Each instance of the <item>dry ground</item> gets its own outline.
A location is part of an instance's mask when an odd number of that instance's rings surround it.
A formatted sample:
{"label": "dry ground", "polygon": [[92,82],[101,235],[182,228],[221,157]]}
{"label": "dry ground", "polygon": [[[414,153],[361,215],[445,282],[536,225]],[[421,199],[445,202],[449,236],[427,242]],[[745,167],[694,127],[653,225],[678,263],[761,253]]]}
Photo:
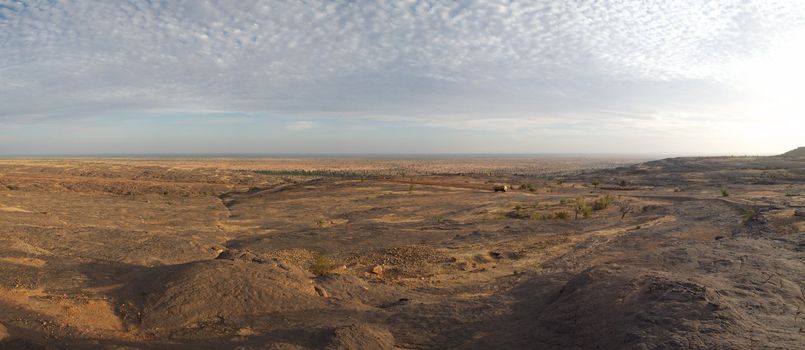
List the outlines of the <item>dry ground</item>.
{"label": "dry ground", "polygon": [[[618,349],[691,348],[738,349],[805,349],[805,220],[793,214],[805,205],[805,159],[794,154],[783,157],[677,158],[619,167],[627,160],[575,159],[428,159],[424,160],[304,159],[77,159],[0,161],[0,349],[219,349],[394,348],[427,349],[457,348]],[[505,182],[516,189],[494,194],[492,187]]]}

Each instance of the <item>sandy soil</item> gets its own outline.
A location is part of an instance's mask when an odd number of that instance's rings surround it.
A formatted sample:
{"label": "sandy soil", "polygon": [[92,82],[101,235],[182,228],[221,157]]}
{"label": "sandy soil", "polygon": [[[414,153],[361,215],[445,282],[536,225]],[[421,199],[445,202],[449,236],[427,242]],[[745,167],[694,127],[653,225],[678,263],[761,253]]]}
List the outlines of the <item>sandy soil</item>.
{"label": "sandy soil", "polygon": [[[794,214],[805,205],[805,157],[798,151],[775,157],[677,158],[629,165],[629,160],[539,159],[76,159],[0,160],[0,349],[484,349],[488,348],[595,349],[711,348],[716,349],[805,349],[805,219]],[[510,184],[513,189],[502,194],[491,191],[496,184]]]}

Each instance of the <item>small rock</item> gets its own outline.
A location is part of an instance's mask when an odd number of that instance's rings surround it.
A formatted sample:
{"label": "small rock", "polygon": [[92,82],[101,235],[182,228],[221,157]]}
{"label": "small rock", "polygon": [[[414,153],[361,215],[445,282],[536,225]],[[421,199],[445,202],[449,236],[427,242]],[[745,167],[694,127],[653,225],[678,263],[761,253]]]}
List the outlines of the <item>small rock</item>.
{"label": "small rock", "polygon": [[327,298],[329,297],[329,293],[324,289],[318,286],[314,286],[314,289],[318,295],[322,297]]}
{"label": "small rock", "polygon": [[4,325],[0,323],[0,341],[4,341],[9,339],[10,338],[10,334],[9,334],[7,329]]}
{"label": "small rock", "polygon": [[472,266],[470,263],[466,262],[461,262],[457,264],[457,267],[463,271],[468,271],[475,267],[473,263]]}
{"label": "small rock", "polygon": [[246,327],[247,328],[242,328],[237,331],[237,335],[243,337],[252,336],[257,334],[259,334],[250,328]]}
{"label": "small rock", "polygon": [[382,265],[375,265],[370,271],[375,274],[380,275],[382,275],[384,271]]}
{"label": "small rock", "polygon": [[805,209],[796,209],[794,212],[794,216],[801,217],[805,217]]}

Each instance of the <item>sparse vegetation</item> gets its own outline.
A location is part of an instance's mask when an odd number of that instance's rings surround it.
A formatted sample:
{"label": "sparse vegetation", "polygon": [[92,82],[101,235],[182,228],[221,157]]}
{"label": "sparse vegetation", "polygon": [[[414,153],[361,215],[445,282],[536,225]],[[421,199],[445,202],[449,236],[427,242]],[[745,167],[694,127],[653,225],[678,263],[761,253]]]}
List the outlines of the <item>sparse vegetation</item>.
{"label": "sparse vegetation", "polygon": [[592,208],[588,205],[584,197],[576,197],[574,204],[574,209],[575,215],[574,220],[578,220],[580,214],[584,218],[589,218],[592,212]]}
{"label": "sparse vegetation", "polygon": [[261,175],[276,176],[288,176],[311,177],[326,177],[352,179],[362,179],[380,176],[381,174],[376,172],[362,171],[331,170],[310,170],[299,169],[295,170],[255,170],[254,172]]}
{"label": "sparse vegetation", "polygon": [[591,183],[594,188],[598,188],[599,184],[599,181],[597,180],[593,180]]}
{"label": "sparse vegetation", "polygon": [[439,223],[446,221],[445,217],[440,215],[438,216],[433,217],[434,221],[438,222]]}
{"label": "sparse vegetation", "polygon": [[570,216],[567,212],[563,211],[558,211],[560,212],[555,212],[553,215],[554,218],[564,220],[569,219],[569,215]]}
{"label": "sparse vegetation", "polygon": [[329,257],[319,254],[314,255],[311,263],[309,267],[309,271],[315,275],[320,277],[327,276],[331,275],[337,266]]}
{"label": "sparse vegetation", "polygon": [[614,200],[610,195],[606,195],[596,199],[593,203],[592,209],[598,211],[598,210],[602,210],[608,208],[613,201]]}
{"label": "sparse vegetation", "polygon": [[742,213],[741,218],[742,222],[745,223],[751,220],[757,213],[757,211],[753,209],[747,209]]}
{"label": "sparse vegetation", "polygon": [[729,195],[729,194],[726,188],[722,187],[720,190],[722,197],[728,197]]}

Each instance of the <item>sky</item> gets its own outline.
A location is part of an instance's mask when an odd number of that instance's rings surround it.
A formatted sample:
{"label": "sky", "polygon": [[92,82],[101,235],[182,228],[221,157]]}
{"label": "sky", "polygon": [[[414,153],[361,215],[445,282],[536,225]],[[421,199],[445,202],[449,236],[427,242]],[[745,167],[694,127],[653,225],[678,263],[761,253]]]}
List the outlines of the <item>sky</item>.
{"label": "sky", "polygon": [[349,1],[56,0],[42,1],[0,0],[0,155],[71,154],[236,153],[580,153],[696,155],[776,154],[805,144],[805,0],[686,1],[496,1],[355,0]]}

